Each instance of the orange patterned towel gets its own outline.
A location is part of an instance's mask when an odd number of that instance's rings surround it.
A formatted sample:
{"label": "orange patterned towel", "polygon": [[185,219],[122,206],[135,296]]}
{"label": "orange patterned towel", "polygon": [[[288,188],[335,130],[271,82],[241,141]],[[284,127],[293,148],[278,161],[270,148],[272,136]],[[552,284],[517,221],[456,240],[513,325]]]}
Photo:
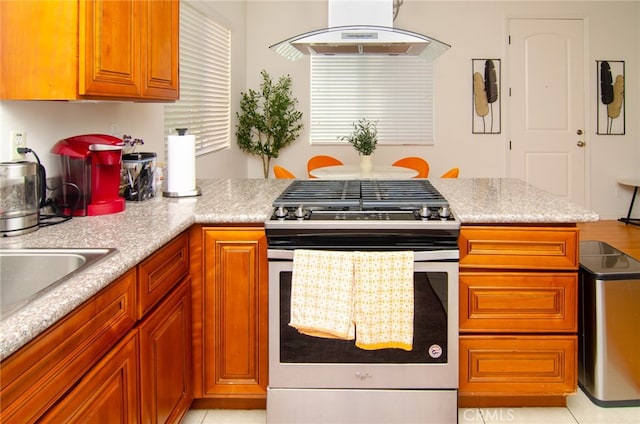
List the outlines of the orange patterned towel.
{"label": "orange patterned towel", "polygon": [[356,335],[356,346],[363,349],[370,350],[388,348],[399,348],[408,351],[412,350],[414,321],[414,287],[413,282],[414,260],[414,253],[410,251],[401,252],[354,252],[355,308]]}
{"label": "orange patterned towel", "polygon": [[291,316],[289,324],[303,334],[320,337],[350,340],[355,339],[355,326],[353,322],[353,275],[354,265],[352,252],[318,251],[300,249],[294,251],[291,297]]}

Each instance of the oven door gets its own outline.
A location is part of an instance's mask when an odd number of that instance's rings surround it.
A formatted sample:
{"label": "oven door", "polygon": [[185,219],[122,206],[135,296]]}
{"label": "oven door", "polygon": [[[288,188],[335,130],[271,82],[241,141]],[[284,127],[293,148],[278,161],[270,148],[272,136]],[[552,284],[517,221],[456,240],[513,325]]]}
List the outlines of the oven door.
{"label": "oven door", "polygon": [[269,340],[270,388],[325,388],[428,389],[456,389],[458,385],[458,250],[415,252],[414,279],[414,342],[412,351],[396,349],[363,350],[355,346],[354,341],[328,339],[303,335],[289,325],[290,297],[293,260],[293,251],[269,249]]}

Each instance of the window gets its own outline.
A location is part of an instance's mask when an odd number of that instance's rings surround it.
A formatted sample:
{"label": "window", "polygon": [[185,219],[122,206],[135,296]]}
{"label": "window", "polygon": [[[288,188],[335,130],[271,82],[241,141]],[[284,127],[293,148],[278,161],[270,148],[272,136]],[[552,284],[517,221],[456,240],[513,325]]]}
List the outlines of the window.
{"label": "window", "polygon": [[339,138],[352,133],[353,123],[363,118],[377,122],[379,144],[433,144],[433,64],[418,57],[408,56],[311,56],[311,101],[310,128],[311,142],[315,144],[343,142]]}
{"label": "window", "polygon": [[175,128],[188,128],[188,133],[196,136],[196,156],[229,147],[231,142],[231,108],[230,103],[231,69],[231,31],[218,24],[186,2],[182,2],[180,14],[180,100],[164,107],[165,135],[176,134]]}

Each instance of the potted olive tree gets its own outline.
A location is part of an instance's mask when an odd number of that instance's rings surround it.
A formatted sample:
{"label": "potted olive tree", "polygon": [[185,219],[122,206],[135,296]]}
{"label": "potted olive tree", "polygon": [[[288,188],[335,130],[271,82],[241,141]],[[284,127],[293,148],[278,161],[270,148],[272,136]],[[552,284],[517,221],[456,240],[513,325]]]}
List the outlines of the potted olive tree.
{"label": "potted olive tree", "polygon": [[281,76],[275,85],[265,69],[261,73],[263,80],[259,91],[249,89],[247,93],[241,93],[241,100],[240,104],[241,112],[236,114],[238,120],[236,130],[237,141],[240,149],[251,154],[257,155],[262,158],[264,177],[268,179],[271,158],[277,158],[281,149],[296,140],[304,124],[300,122],[303,114],[295,109],[298,100],[292,96],[290,76]]}
{"label": "potted olive tree", "polygon": [[370,172],[372,168],[371,156],[377,146],[377,123],[369,121],[364,118],[353,124],[354,128],[353,132],[348,136],[340,138],[341,140],[345,140],[352,144],[361,157],[361,170],[364,172]]}

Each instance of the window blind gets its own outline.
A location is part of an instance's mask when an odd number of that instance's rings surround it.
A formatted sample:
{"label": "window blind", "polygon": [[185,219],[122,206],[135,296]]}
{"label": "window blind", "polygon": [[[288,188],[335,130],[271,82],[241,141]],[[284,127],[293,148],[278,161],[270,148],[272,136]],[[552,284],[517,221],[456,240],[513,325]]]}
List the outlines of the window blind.
{"label": "window blind", "polygon": [[379,144],[433,144],[433,64],[418,57],[406,56],[311,56],[311,93],[310,134],[312,143],[340,143],[340,137],[349,135],[353,130],[353,123],[363,118],[377,123]]}
{"label": "window blind", "polygon": [[176,134],[175,128],[188,128],[188,133],[196,136],[196,156],[229,147],[231,140],[231,106],[230,102],[231,70],[231,31],[217,23],[187,3],[182,1],[180,15],[180,100],[164,106],[165,135]]}

